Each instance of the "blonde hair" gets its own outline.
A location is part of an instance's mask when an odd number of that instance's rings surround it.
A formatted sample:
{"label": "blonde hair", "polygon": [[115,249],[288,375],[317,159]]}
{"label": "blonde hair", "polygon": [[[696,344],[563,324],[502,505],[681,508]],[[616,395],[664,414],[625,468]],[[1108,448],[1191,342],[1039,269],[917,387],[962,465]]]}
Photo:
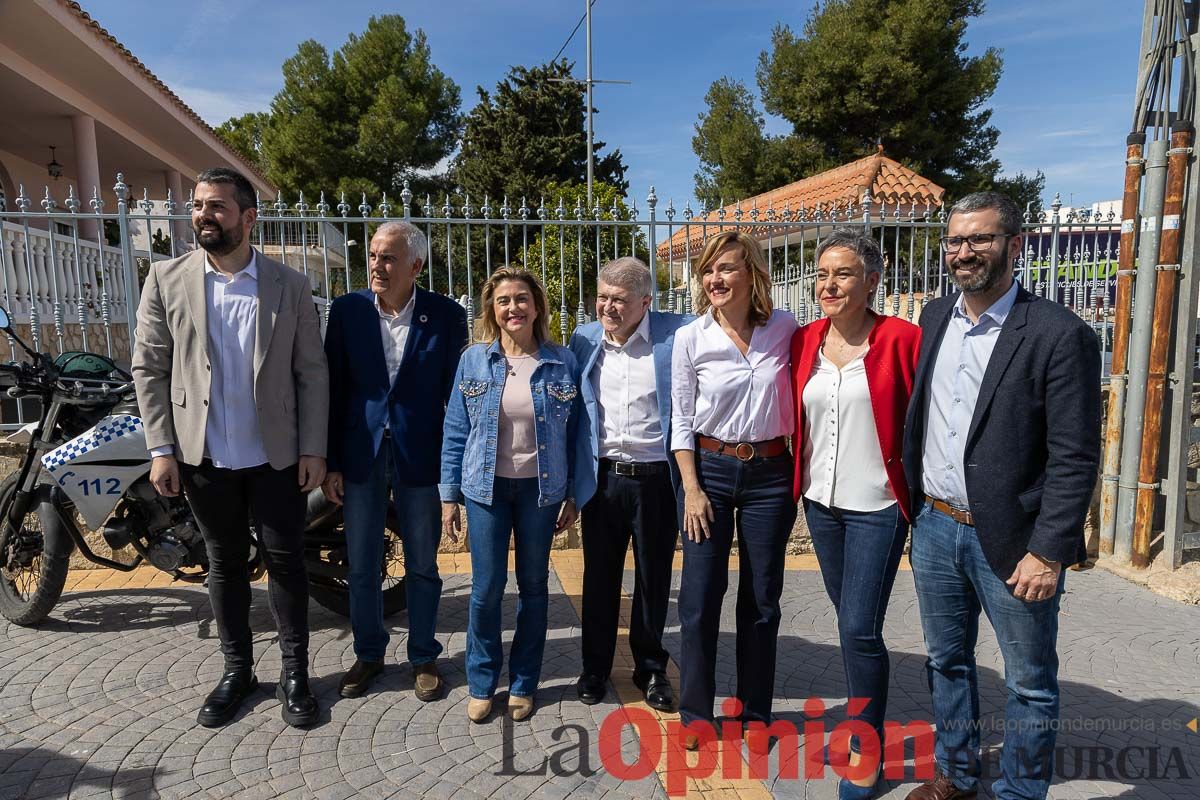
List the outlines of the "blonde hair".
{"label": "blonde hair", "polygon": [[765,325],[772,315],[773,305],[770,294],[772,283],[769,271],[758,242],[747,233],[735,230],[722,232],[708,238],[693,270],[693,276],[696,286],[694,306],[697,315],[702,315],[712,308],[708,295],[703,290],[702,276],[707,268],[727,246],[736,245],[740,247],[751,278],[751,292],[748,318],[753,326]]}
{"label": "blonde hair", "polygon": [[548,306],[545,291],[534,274],[523,269],[503,265],[494,271],[482,287],[481,294],[481,312],[480,327],[481,339],[489,343],[494,342],[500,338],[500,327],[495,315],[494,298],[497,287],[503,282],[516,281],[525,283],[533,297],[536,314],[534,325],[535,336],[539,343],[550,340]]}

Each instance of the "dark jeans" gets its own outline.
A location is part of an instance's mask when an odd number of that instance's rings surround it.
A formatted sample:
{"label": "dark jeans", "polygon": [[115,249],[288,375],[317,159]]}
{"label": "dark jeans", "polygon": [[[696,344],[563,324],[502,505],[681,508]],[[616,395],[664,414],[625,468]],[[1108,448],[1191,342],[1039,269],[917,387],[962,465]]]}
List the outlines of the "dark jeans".
{"label": "dark jeans", "polygon": [[681,624],[680,670],[681,674],[680,709],[682,723],[714,720],[715,676],[721,607],[728,583],[729,556],[736,530],[739,552],[739,581],[736,608],[736,698],[743,702],[743,721],[771,721],[785,549],[797,513],[792,495],[792,455],[746,461],[700,449],[695,456],[700,483],[711,504],[716,518],[710,523],[710,537],[697,543],[684,536],[684,558],[678,605]]}
{"label": "dark jeans", "polygon": [[260,552],[268,572],[268,603],[277,625],[283,665],[286,670],[307,670],[309,633],[307,613],[308,585],[303,556],[304,500],[299,488],[297,465],[277,471],[268,465],[236,470],[217,468],[206,458],[199,467],[179,463],[183,489],[205,540],[209,562],[208,589],[227,670],[251,670],[254,664],[249,616],[251,597],[248,569],[251,517],[258,533]]}
{"label": "dark jeans", "polygon": [[1057,639],[1059,605],[1066,570],[1060,573],[1058,590],[1052,598],[1028,603],[1013,596],[1013,590],[988,566],[975,528],[961,524],[926,504],[915,519],[911,560],[927,653],[927,671],[937,729],[936,756],[939,769],[952,777],[960,789],[976,788],[981,773],[979,722],[980,715],[975,654],[981,609],[992,625],[1003,658],[1007,698],[1000,778],[990,789],[997,800],[1040,800],[1046,797],[1053,772],[1059,703]]}
{"label": "dark jeans", "polygon": [[390,439],[386,437],[369,475],[363,483],[344,482],[344,519],[349,558],[350,613],[356,658],[365,661],[383,661],[390,638],[384,622],[381,576],[384,556],[384,534],[389,492],[400,519],[404,561],[408,624],[407,657],[413,667],[435,660],[443,650],[436,638],[436,623],[443,583],[437,566],[437,552],[441,534],[440,514],[441,508],[437,486],[409,487],[397,482],[393,471]]}
{"label": "dark jeans", "polygon": [[583,672],[607,677],[611,670],[617,638],[622,580],[626,554],[632,537],[634,558],[634,587],[629,634],[635,672],[666,671],[668,655],[662,644],[670,593],[672,566],[678,532],[675,495],[667,469],[660,474],[636,477],[612,474],[602,460],[596,493],[582,509],[582,540],[584,559],[582,606]]}
{"label": "dark jeans", "polygon": [[897,504],[872,512],[858,512],[832,508],[804,498],[804,511],[828,595],[837,613],[840,646],[849,697],[869,700],[864,712],[847,718],[863,720],[879,733],[881,745],[888,695],[890,660],[882,635],[886,611],[908,531],[908,525]]}

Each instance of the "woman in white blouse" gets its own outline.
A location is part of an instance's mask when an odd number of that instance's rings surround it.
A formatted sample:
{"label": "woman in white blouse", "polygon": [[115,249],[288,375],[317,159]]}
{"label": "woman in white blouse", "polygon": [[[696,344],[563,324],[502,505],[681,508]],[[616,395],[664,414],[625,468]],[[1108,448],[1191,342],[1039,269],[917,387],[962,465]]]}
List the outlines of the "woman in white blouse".
{"label": "woman in white blouse", "polygon": [[[861,230],[840,227],[818,244],[815,296],[825,317],[803,327],[793,337],[791,355],[797,412],[797,432],[794,494],[802,502],[827,591],[837,613],[848,697],[871,701],[857,713],[852,702],[847,716],[867,722],[881,742],[889,678],[889,657],[882,638],[884,616],[907,534],[911,501],[901,462],[903,423],[912,389],[920,339],[920,328],[898,318],[875,314],[868,306],[882,276],[883,257],[878,244]],[[873,796],[881,763],[878,759],[879,744],[852,741],[850,763],[857,766],[863,753],[871,762],[865,780],[841,779],[838,800],[865,800]]]}
{"label": "woman in white blouse", "polygon": [[[758,242],[745,233],[727,230],[708,239],[693,272],[700,289],[696,301],[697,319],[677,331],[673,353],[671,448],[680,468],[683,488],[684,558],[678,604],[682,630],[680,714],[684,724],[714,720],[715,676],[720,611],[727,586],[729,553],[736,534],[739,554],[736,649],[737,702],[725,710],[747,724],[747,740],[757,752],[766,749],[765,726],[770,723],[786,542],[795,520],[796,506],[791,491],[793,466],[786,439],[794,433],[794,410],[789,372],[789,345],[797,323],[790,313],[772,310],[770,276]],[[689,750],[697,747],[701,725],[684,740]]]}

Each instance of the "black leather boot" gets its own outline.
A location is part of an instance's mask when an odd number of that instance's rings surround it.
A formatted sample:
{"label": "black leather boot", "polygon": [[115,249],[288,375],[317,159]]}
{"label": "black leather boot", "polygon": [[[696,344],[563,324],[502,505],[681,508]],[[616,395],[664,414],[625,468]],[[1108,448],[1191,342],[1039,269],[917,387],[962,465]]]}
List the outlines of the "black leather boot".
{"label": "black leather boot", "polygon": [[246,698],[258,688],[258,681],[251,670],[231,670],[224,673],[215,688],[210,692],[198,714],[197,722],[202,726],[212,728],[223,726],[233,718]]}
{"label": "black leather boot", "polygon": [[307,727],[316,722],[319,714],[318,704],[309,687],[307,674],[302,670],[282,672],[275,696],[282,703],[281,712],[282,719],[288,724],[294,727]]}

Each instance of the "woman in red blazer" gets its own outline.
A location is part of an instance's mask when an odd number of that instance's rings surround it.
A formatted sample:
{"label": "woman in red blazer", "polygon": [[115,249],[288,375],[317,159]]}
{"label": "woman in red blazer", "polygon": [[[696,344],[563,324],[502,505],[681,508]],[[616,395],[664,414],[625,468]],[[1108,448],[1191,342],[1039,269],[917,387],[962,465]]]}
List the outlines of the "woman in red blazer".
{"label": "woman in red blazer", "polygon": [[877,242],[857,229],[841,228],[818,245],[815,295],[825,317],[796,330],[790,348],[797,418],[793,496],[802,503],[828,594],[836,610],[849,698],[870,701],[861,709],[851,702],[849,716],[863,721],[878,734],[874,744],[854,739],[850,764],[860,763],[860,751],[869,752],[870,770],[862,780],[842,779],[838,787],[840,800],[873,798],[881,764],[880,757],[889,679],[889,657],[881,635],[884,617],[913,512],[901,462],[903,423],[912,390],[921,329],[903,320],[874,313],[868,306],[882,276],[883,258]]}

